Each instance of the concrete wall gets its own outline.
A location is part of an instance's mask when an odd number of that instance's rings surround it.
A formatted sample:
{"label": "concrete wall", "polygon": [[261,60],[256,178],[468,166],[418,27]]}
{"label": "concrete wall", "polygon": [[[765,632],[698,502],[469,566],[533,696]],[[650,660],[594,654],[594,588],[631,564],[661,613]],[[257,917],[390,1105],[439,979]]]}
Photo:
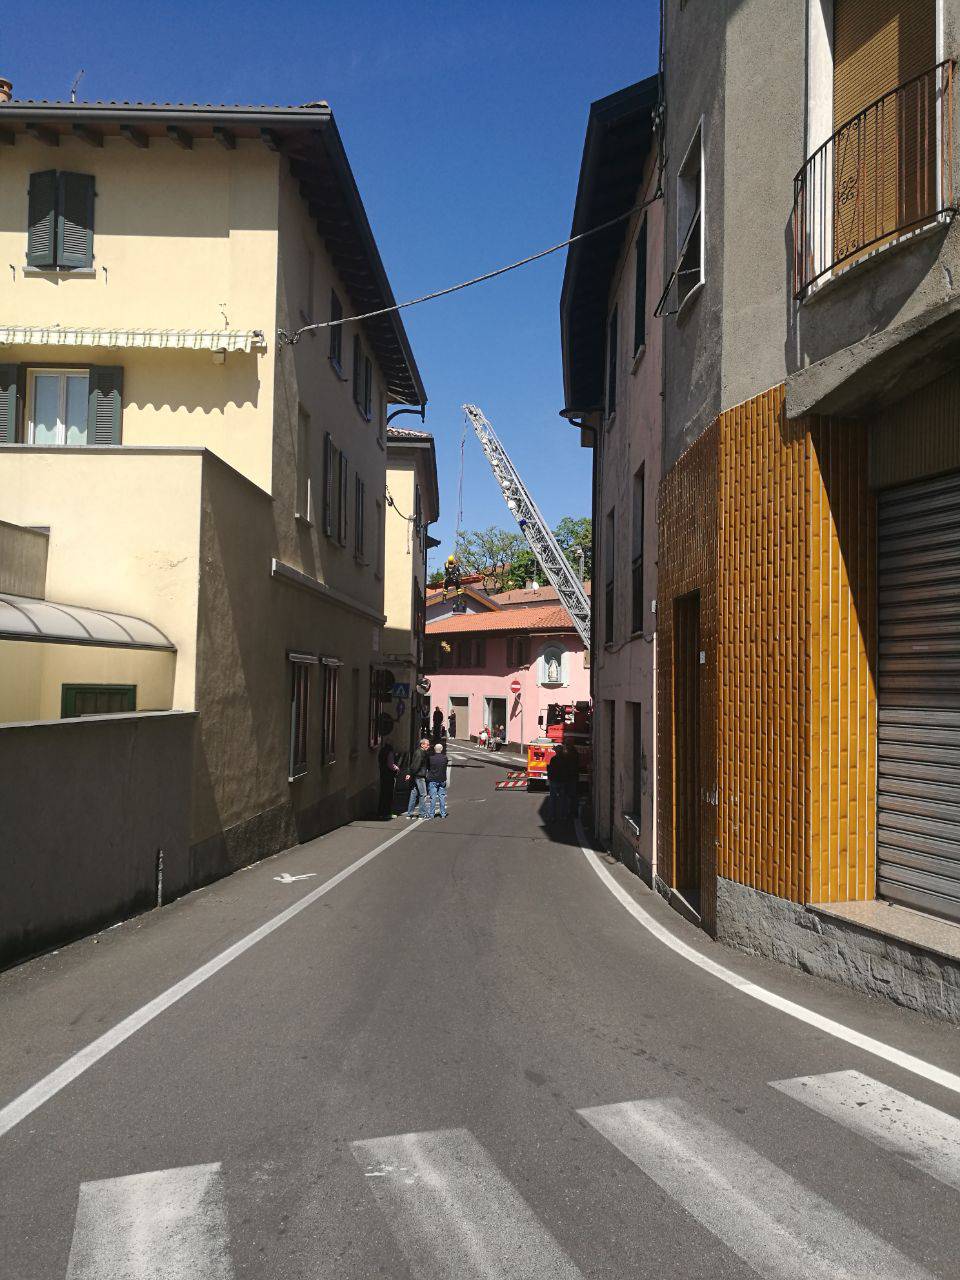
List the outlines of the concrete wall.
{"label": "concrete wall", "polygon": [[[619,833],[619,854],[636,870],[644,863],[649,870],[655,862],[654,838],[655,746],[654,639],[656,616],[650,607],[657,594],[657,498],[661,468],[663,323],[651,314],[662,291],[663,243],[663,202],[655,202],[647,210],[647,310],[644,350],[635,356],[633,326],[635,303],[635,247],[640,219],[632,219],[611,285],[608,313],[616,306],[624,320],[619,327],[617,412],[611,425],[598,431],[598,468],[595,520],[602,539],[608,512],[614,510],[617,533],[613,547],[602,545],[602,563],[595,575],[598,589],[594,614],[594,698],[607,709],[595,719],[593,778],[594,828],[610,844]],[[631,639],[634,476],[644,466],[644,587],[641,631]],[[615,593],[614,643],[604,644],[604,591],[611,554],[613,558]],[[614,708],[617,758],[611,778],[608,716],[611,703]],[[637,201],[651,197],[656,179],[655,157],[649,166]],[[642,758],[643,790],[634,796],[634,757]],[[641,704],[642,734],[634,741],[633,710],[634,703]],[[627,812],[640,819],[640,833],[622,817]],[[614,832],[610,828],[610,786],[613,790]]]}
{"label": "concrete wall", "polygon": [[[0,188],[0,260],[14,266],[0,277],[0,313],[22,325],[71,325],[128,329],[260,329],[267,335],[266,354],[229,354],[222,365],[214,364],[212,352],[141,351],[41,346],[3,348],[5,363],[108,364],[124,366],[123,443],[207,446],[269,491],[271,482],[279,157],[258,143],[240,141],[232,152],[213,141],[196,140],[192,151],[160,142],[142,151],[122,139],[106,137],[100,149],[64,135],[56,151],[22,137],[4,156],[4,178]],[[96,175],[93,273],[26,272],[27,196],[30,172],[52,167]]]}
{"label": "concrete wall", "polygon": [[17,446],[0,446],[0,517],[17,523],[50,528],[46,589],[51,600],[113,610],[145,618],[165,632],[178,651],[172,706],[189,711],[195,706],[197,592],[199,579],[200,491],[203,454],[199,451],[145,451],[124,447],[107,450],[24,449]]}
{"label": "concrete wall", "polygon": [[0,640],[0,724],[22,721],[55,720],[61,718],[61,697],[63,684],[118,684],[136,686],[136,711],[171,710],[176,669],[176,654],[166,651]]}
{"label": "concrete wall", "polygon": [[0,520],[0,592],[39,598],[44,596],[47,560],[48,537],[46,533],[26,528]]}
{"label": "concrete wall", "polygon": [[171,898],[188,888],[188,825],[192,737],[195,717],[189,714],[139,715],[80,718],[57,723],[0,728],[0,811],[4,815],[0,852],[0,965],[80,936],[156,904],[158,851],[163,850],[164,897]]}

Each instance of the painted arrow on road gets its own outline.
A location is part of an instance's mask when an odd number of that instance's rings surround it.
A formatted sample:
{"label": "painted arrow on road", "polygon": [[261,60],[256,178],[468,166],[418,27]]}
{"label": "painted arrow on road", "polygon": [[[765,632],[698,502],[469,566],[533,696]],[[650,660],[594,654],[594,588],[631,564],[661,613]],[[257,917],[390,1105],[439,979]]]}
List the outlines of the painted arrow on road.
{"label": "painted arrow on road", "polygon": [[315,877],[316,873],[306,873],[297,875],[293,875],[287,872],[285,872],[280,875],[274,877],[275,880],[284,884],[288,884]]}

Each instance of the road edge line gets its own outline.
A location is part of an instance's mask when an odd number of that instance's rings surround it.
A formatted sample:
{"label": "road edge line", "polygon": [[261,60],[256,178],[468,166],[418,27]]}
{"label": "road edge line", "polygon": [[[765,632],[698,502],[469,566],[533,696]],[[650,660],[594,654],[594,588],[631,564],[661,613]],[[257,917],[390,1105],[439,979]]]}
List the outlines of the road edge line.
{"label": "road edge line", "polygon": [[134,1012],[130,1014],[0,1109],[0,1139],[26,1118],[117,1047],[177,1002],[301,912],[420,825],[419,819],[395,834],[224,950]]}
{"label": "road edge line", "polygon": [[711,975],[749,996],[795,1019],[929,1081],[960,1094],[960,1076],[851,1028],[752,982],[706,956],[679,938],[647,912],[615,879],[594,850],[588,848],[582,823],[578,817],[576,821],[576,832],[581,851],[603,884],[632,916],[651,934],[676,953]]}

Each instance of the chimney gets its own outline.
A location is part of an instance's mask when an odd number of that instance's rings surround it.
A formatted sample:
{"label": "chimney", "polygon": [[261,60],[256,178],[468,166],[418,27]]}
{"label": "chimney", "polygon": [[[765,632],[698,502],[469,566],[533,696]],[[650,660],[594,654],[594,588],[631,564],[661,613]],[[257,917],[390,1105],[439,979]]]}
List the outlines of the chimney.
{"label": "chimney", "polygon": [[12,82],[8,79],[0,77],[0,105],[10,102],[12,98],[12,94],[13,86]]}

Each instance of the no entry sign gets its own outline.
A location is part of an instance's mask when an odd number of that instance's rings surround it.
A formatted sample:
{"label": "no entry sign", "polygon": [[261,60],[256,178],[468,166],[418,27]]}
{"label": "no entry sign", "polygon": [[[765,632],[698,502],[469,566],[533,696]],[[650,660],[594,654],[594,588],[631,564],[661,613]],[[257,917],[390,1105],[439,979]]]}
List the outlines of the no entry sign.
{"label": "no entry sign", "polygon": [[514,679],[509,686],[511,693],[516,696],[520,694],[522,686],[519,679]]}

